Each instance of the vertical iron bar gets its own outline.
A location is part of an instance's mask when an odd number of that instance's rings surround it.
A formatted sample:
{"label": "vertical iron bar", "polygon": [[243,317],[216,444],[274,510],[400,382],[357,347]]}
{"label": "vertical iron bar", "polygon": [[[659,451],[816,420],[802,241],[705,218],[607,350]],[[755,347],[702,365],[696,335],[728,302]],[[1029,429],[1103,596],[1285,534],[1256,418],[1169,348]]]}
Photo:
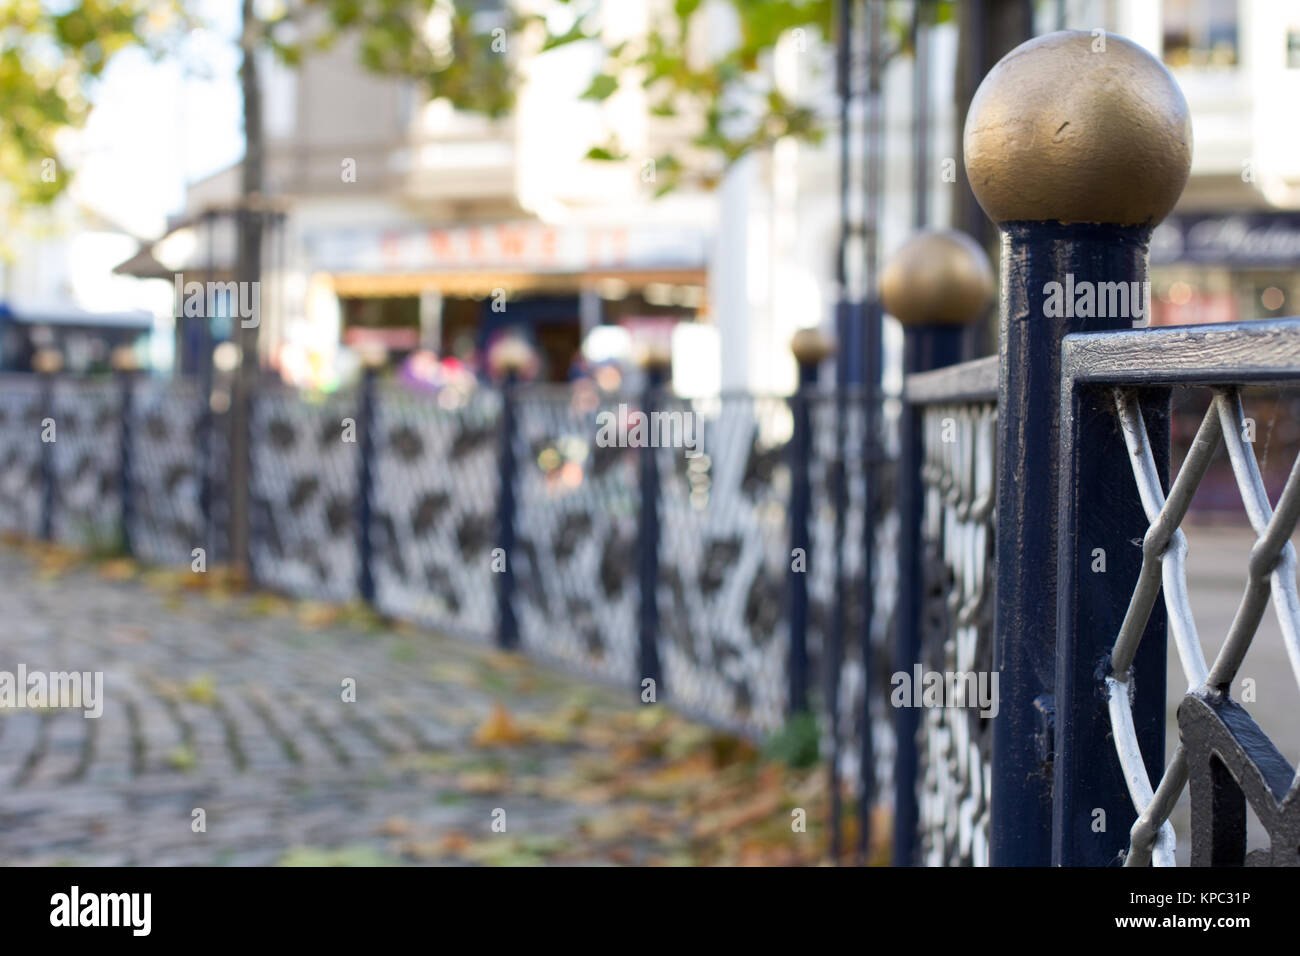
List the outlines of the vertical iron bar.
{"label": "vertical iron bar", "polygon": [[[900,460],[898,468],[899,576],[896,643],[894,668],[896,673],[913,673],[913,666],[922,660],[922,594],[925,583],[922,533],[925,492],[922,480],[923,448],[922,407],[906,405],[900,424]],[[894,710],[896,741],[892,854],[894,866],[911,866],[917,863],[918,810],[917,791],[919,760],[917,741],[921,712],[915,707],[899,707]],[[965,325],[950,324],[922,326],[904,325],[904,373],[908,375],[948,366],[961,360]]]}
{"label": "vertical iron bar", "polygon": [[866,185],[864,199],[864,259],[865,298],[863,319],[864,369],[863,451],[864,461],[862,608],[859,639],[864,687],[858,725],[860,749],[859,762],[857,860],[865,864],[870,842],[870,813],[875,795],[875,758],[869,707],[876,679],[872,649],[872,632],[875,615],[875,559],[880,467],[883,463],[883,444],[881,440],[882,332],[883,315],[877,282],[884,153],[882,70],[883,3],[867,3],[868,88],[866,102]]}
{"label": "vertical iron bar", "polygon": [[134,498],[132,448],[133,435],[132,420],[135,376],[132,370],[125,368],[118,371],[118,380],[120,391],[119,471],[120,515],[122,530],[122,546],[125,554],[130,557],[133,553],[132,528],[134,521]]}
{"label": "vertical iron bar", "polygon": [[809,711],[809,665],[807,645],[808,577],[811,572],[809,520],[811,489],[809,465],[813,455],[813,437],[810,405],[818,382],[819,361],[799,361],[799,388],[790,401],[793,420],[793,433],[789,448],[789,462],[792,476],[790,498],[790,547],[792,556],[797,552],[804,556],[803,568],[796,571],[792,557],[788,574],[789,604],[788,717]]}
{"label": "vertical iron bar", "polygon": [[361,438],[359,451],[357,505],[358,589],[361,600],[370,606],[374,604],[375,590],[372,568],[373,551],[372,524],[375,443],[375,399],[377,370],[372,364],[367,363],[362,377],[358,426]]}
{"label": "vertical iron bar", "polygon": [[[247,441],[244,447],[247,479],[249,486],[249,507],[241,516],[232,510],[229,516],[232,535],[236,521],[243,521],[243,539],[246,551],[247,582],[251,585],[258,581],[257,567],[253,556],[255,551],[253,542],[259,531],[254,507],[255,497],[252,492],[254,482],[256,458],[251,428],[251,423],[256,420],[257,408],[261,395],[258,386],[251,387],[246,398],[246,431]],[[231,429],[236,424],[228,418]],[[229,489],[229,479],[227,479],[227,489]],[[230,387],[235,387],[233,380]],[[232,561],[234,552],[232,545]]]}
{"label": "vertical iron bar", "polygon": [[[658,595],[660,518],[659,513],[660,488],[657,450],[650,442],[639,450],[640,514],[638,532],[638,558],[640,606],[639,623],[639,681],[653,680],[656,700],[664,700],[662,665],[658,647],[659,625]],[[660,400],[660,391],[666,380],[666,367],[650,363],[646,368],[646,380],[642,403],[642,415],[651,416]]]}
{"label": "vertical iron bar", "polygon": [[53,540],[53,515],[56,504],[56,492],[55,449],[57,438],[57,420],[55,414],[55,370],[42,370],[40,374],[40,403],[42,411],[41,420],[48,418],[54,422],[54,441],[42,442],[40,469],[41,477],[41,496],[40,539],[47,542]]}
{"label": "vertical iron bar", "polygon": [[[201,542],[207,562],[215,561],[213,534],[214,519],[213,508],[213,445],[215,432],[212,396],[214,374],[212,320],[208,305],[210,297],[205,294],[199,320],[199,345],[198,367],[201,406],[199,424],[200,458],[199,465],[201,469],[199,499],[202,523]],[[206,288],[211,289],[215,280],[215,213],[209,210],[204,216],[207,240],[207,257]]]}
{"label": "vertical iron bar", "polygon": [[[1066,417],[1062,420],[1059,581],[1057,632],[1055,786],[1052,828],[1054,866],[1118,865],[1136,815],[1116,754],[1103,680],[1143,560],[1142,542],[1148,526],[1132,474],[1127,447],[1115,424],[1111,389],[1074,387],[1066,380],[1060,393]],[[1147,771],[1158,778],[1164,767],[1167,610],[1162,600],[1152,610],[1131,669],[1134,726]],[[1170,427],[1170,389],[1146,389],[1142,395],[1141,407],[1157,471],[1166,492],[1169,485]],[[1122,281],[1145,279],[1145,261],[1141,275],[1119,275]]]}
{"label": "vertical iron bar", "polygon": [[845,537],[847,510],[847,492],[844,448],[846,439],[847,389],[841,382],[836,391],[835,440],[832,460],[829,464],[829,481],[834,509],[834,588],[824,668],[826,706],[830,732],[831,753],[828,763],[828,783],[830,795],[830,828],[829,852],[832,862],[838,863],[842,853],[842,799],[839,775],[841,753],[840,690],[844,645],[845,617]]}
{"label": "vertical iron bar", "polygon": [[[997,481],[997,563],[994,668],[999,673],[1000,708],[993,720],[993,774],[991,795],[990,860],[993,865],[1049,865],[1052,857],[1052,802],[1056,668],[1056,632],[1058,541],[1057,499],[1062,467],[1057,453],[1060,428],[1060,358],[1062,338],[1068,333],[1130,327],[1129,318],[1074,318],[1071,311],[1047,307],[1050,285],[1145,280],[1147,229],[1111,225],[1009,222],[1001,224],[1000,358]],[[1108,515],[1116,502],[1098,498],[1089,505]]]}
{"label": "vertical iron bar", "polygon": [[211,377],[205,373],[200,382],[198,435],[200,450],[198,466],[200,470],[199,503],[202,526],[200,530],[201,538],[200,544],[204,551],[208,562],[216,559],[212,552],[213,524],[213,463],[214,415],[211,406]]}
{"label": "vertical iron bar", "polygon": [[501,432],[499,454],[498,534],[496,543],[504,562],[497,579],[498,645],[505,650],[515,650],[519,643],[518,624],[514,606],[515,578],[514,550],[516,534],[516,392],[520,377],[516,371],[508,369],[502,387]]}
{"label": "vertical iron bar", "polygon": [[835,336],[840,345],[836,358],[835,432],[834,459],[829,463],[828,477],[835,513],[833,592],[830,621],[824,650],[823,679],[831,752],[827,768],[830,799],[829,843],[828,851],[832,861],[838,863],[841,853],[841,800],[839,778],[840,744],[839,700],[840,663],[843,655],[844,601],[844,533],[846,505],[844,500],[843,455],[846,413],[846,389],[854,356],[860,354],[856,332],[860,326],[860,314],[849,287],[848,254],[850,231],[850,106],[853,94],[852,53],[854,0],[837,0],[836,69],[839,112],[839,231],[835,270],[838,292],[835,314]]}

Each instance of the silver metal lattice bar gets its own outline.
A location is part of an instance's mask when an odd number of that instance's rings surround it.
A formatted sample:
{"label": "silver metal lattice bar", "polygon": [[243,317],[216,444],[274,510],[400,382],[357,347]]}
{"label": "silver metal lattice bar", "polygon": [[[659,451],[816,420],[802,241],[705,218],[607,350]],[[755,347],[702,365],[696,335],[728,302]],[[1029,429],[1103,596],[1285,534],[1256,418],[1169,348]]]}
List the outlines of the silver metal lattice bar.
{"label": "silver metal lattice bar", "polygon": [[[1255,457],[1243,437],[1246,420],[1238,387],[1214,388],[1213,398],[1166,500],[1163,494],[1147,431],[1134,392],[1120,387],[1113,393],[1141,502],[1150,524],[1144,539],[1141,571],[1111,655],[1112,674],[1106,678],[1109,714],[1117,754],[1138,819],[1132,828],[1125,866],[1174,865],[1175,836],[1168,817],[1188,781],[1187,752],[1180,743],[1154,791],[1150,785],[1133,722],[1129,670],[1151,611],[1162,589],[1170,625],[1190,692],[1224,694],[1234,678],[1257,630],[1271,593],[1291,666],[1300,684],[1300,596],[1297,592],[1295,551],[1289,540],[1300,517],[1300,458],[1293,466],[1275,511],[1271,506]],[[1191,612],[1186,573],[1187,544],[1180,527],[1195,492],[1222,437],[1251,525],[1258,537],[1250,557],[1249,580],[1225,642],[1211,668],[1207,666]]]}

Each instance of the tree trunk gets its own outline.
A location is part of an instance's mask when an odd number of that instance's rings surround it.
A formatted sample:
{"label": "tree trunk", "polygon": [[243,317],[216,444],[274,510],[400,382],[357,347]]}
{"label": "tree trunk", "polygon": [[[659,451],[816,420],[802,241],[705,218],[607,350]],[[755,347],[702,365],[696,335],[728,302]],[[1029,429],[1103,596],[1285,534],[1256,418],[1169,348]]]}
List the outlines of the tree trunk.
{"label": "tree trunk", "polygon": [[249,300],[256,303],[253,318],[238,320],[235,333],[240,349],[241,360],[233,382],[230,411],[229,519],[230,563],[237,572],[246,575],[249,568],[249,535],[251,466],[249,432],[252,390],[260,371],[258,336],[261,319],[261,298],[260,293],[264,215],[263,208],[263,161],[264,151],[261,88],[256,55],[262,27],[256,17],[253,0],[242,0],[242,20],[240,81],[243,104],[246,150],[241,169],[241,199],[237,219],[237,280],[241,283],[257,283],[258,295]]}

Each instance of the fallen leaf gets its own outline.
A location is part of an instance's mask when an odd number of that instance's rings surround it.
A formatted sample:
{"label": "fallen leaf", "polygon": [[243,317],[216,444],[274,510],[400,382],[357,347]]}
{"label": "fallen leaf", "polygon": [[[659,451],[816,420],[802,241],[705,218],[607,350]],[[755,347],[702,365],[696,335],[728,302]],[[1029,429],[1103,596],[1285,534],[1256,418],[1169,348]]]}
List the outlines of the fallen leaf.
{"label": "fallen leaf", "polygon": [[464,792],[481,794],[496,793],[503,791],[507,783],[506,773],[498,771],[467,771],[458,775],[456,779],[457,787]]}
{"label": "fallen leaf", "polygon": [[215,680],[211,675],[203,674],[190,679],[186,684],[183,691],[186,698],[195,704],[211,705],[216,698]]}
{"label": "fallen leaf", "polygon": [[472,738],[474,745],[479,747],[506,746],[519,743],[525,739],[526,735],[511,718],[508,712],[501,703],[497,702],[488,718],[478,727]]}
{"label": "fallen leaf", "polygon": [[130,558],[116,558],[101,563],[98,568],[98,573],[101,578],[112,581],[119,581],[128,580],[136,576],[139,567]]}
{"label": "fallen leaf", "polygon": [[780,811],[784,801],[782,793],[775,791],[758,794],[756,798],[731,810],[709,815],[699,820],[694,829],[696,837],[710,837],[737,829],[770,817]]}
{"label": "fallen leaf", "polygon": [[411,822],[405,817],[395,815],[387,818],[381,825],[378,832],[382,835],[389,836],[403,836],[409,834],[412,828]]}

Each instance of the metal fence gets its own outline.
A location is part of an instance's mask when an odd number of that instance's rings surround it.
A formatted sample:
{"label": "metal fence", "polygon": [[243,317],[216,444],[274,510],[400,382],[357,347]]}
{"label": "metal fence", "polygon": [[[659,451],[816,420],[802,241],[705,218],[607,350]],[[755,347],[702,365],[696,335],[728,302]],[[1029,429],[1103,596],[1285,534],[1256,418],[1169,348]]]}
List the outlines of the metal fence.
{"label": "metal fence", "polygon": [[[372,373],[357,388],[321,395],[263,383],[253,392],[247,437],[250,468],[248,568],[256,585],[314,601],[367,601],[380,613],[476,640],[499,643],[642,696],[647,675],[656,680],[653,697],[720,727],[757,737],[781,731],[796,711],[818,714],[824,752],[834,756],[837,787],[891,794],[894,742],[883,695],[867,693],[867,674],[885,681],[896,577],[890,564],[880,565],[872,602],[866,601],[864,502],[871,471],[863,438],[865,395],[814,391],[793,398],[734,394],[682,400],[657,387],[640,394],[604,393],[589,381],[573,386],[519,385],[422,393]],[[49,374],[0,379],[0,526],[9,531],[106,551],[123,549],[150,563],[204,568],[230,559],[226,476],[231,455],[230,415],[217,413],[198,382],[134,376],[85,380]],[[625,429],[647,412],[690,424],[698,441],[643,447]],[[805,581],[806,608],[792,616],[791,581]],[[891,475],[879,468],[876,493],[887,505]],[[623,424],[623,440],[600,439],[606,421]],[[799,482],[807,503],[796,519],[789,504]],[[892,512],[878,533],[897,536]],[[873,662],[862,656],[867,627]],[[808,543],[795,561],[793,539]]]}
{"label": "metal fence", "polygon": [[[1140,505],[1141,556],[1137,575],[1112,586],[1101,601],[1076,555],[1061,558],[1061,640],[1065,648],[1104,655],[1105,712],[1082,701],[1097,696],[1097,677],[1061,681],[1069,696],[1058,733],[1079,738],[1055,780],[1064,800],[1115,802],[1114,786],[1092,789],[1068,778],[1089,764],[1123,780],[1126,815],[1138,815],[1122,853],[1125,865],[1173,865],[1175,846],[1169,814],[1185,786],[1191,787],[1191,861],[1193,865],[1300,865],[1300,787],[1295,770],[1232,694],[1234,681],[1271,600],[1293,675],[1300,685],[1300,598],[1292,537],[1300,514],[1300,458],[1294,459],[1275,506],[1271,504],[1255,452],[1254,421],[1243,412],[1244,386],[1300,382],[1300,319],[1245,324],[1069,336],[1062,351],[1062,458],[1086,460],[1099,449],[1090,421],[1103,414],[1119,426],[1104,437],[1113,460],[1123,453],[1131,469],[1130,498]],[[1246,583],[1230,627],[1216,656],[1208,663],[1189,602],[1183,519],[1220,443],[1226,448],[1245,514],[1257,538],[1244,573]],[[1178,738],[1165,765],[1164,685],[1140,669],[1150,641],[1164,651],[1166,621],[1188,687],[1178,710]],[[1205,412],[1194,440],[1170,481],[1169,408],[1172,387],[1202,392]],[[1079,486],[1090,474],[1079,468],[1062,489],[1062,540],[1068,542],[1093,533],[1096,521]],[[1057,853],[1066,862],[1092,862],[1097,851],[1064,825]],[[1247,853],[1247,807],[1254,811],[1268,837],[1268,846]],[[1099,632],[1096,617],[1119,623]]]}
{"label": "metal fence", "polygon": [[[892,804],[896,864],[981,865],[998,862],[998,826],[1057,863],[1171,864],[1175,854],[1169,813],[1184,788],[1191,789],[1191,862],[1297,864],[1294,770],[1229,691],[1271,596],[1294,675],[1300,683],[1300,598],[1290,537],[1300,517],[1300,465],[1294,461],[1271,505],[1240,390],[1263,383],[1300,384],[1300,319],[1190,329],[1115,330],[1063,336],[1059,352],[1059,429],[1053,450],[1060,483],[1026,519],[1024,478],[1007,470],[1029,425],[1006,421],[1033,411],[1007,402],[1006,356],[907,376],[902,414],[884,414],[883,444],[873,458],[863,442],[866,395],[813,390],[788,398],[736,394],[684,401],[655,388],[637,395],[603,393],[590,383],[423,394],[371,376],[355,390],[319,396],[271,386],[257,389],[249,429],[251,471],[250,568],[258,585],[310,599],[371,602],[379,612],[482,641],[503,641],[508,616],[522,651],[640,695],[649,659],[660,664],[655,697],[716,725],[760,737],[780,731],[797,711],[816,713],[838,790],[855,793],[864,826],[873,803]],[[200,547],[212,561],[228,558],[224,483],[231,432],[192,381],[4,376],[0,390],[0,528],[103,550],[123,547],[152,564],[192,564]],[[1232,629],[1215,660],[1207,661],[1189,608],[1182,520],[1218,446],[1223,445],[1257,541]],[[632,421],[649,410],[692,416],[700,441],[694,449],[599,441],[603,421]],[[1009,708],[1020,708],[1017,759],[1032,768],[1030,810],[1047,807],[1045,835],[1000,788],[1010,782],[997,734]],[[1039,587],[1055,567],[1052,599],[1033,608],[1026,641],[1008,632],[1002,587]],[[1178,740],[1165,741],[1164,666],[1166,620],[1189,688],[1178,713]],[[1203,416],[1170,482],[1171,390],[1184,414],[1200,399]],[[977,684],[948,683],[954,674],[1002,679],[994,713]],[[1268,848],[1246,852],[1247,805],[1272,840]],[[1029,653],[1031,679],[1007,676],[1014,651]],[[870,532],[864,525],[866,494],[876,494],[880,521]],[[863,573],[868,542],[878,557],[870,592]],[[921,699],[928,675],[944,679],[938,700]],[[1004,525],[1008,497],[1023,515],[1017,528]]]}
{"label": "metal fence", "polygon": [[[923,684],[925,674],[992,675],[996,506],[997,365],[986,360],[946,371],[912,376],[907,383],[913,446],[904,466],[912,489],[906,521],[911,539],[902,556],[909,590],[908,620],[901,625],[913,643],[899,657],[900,668],[911,662],[909,690]],[[990,804],[992,721],[976,696],[926,708],[901,732],[910,768],[896,808],[907,832],[896,833],[895,859],[934,866],[987,865]]]}
{"label": "metal fence", "polygon": [[[1232,692],[1271,600],[1290,667],[1300,685],[1300,595],[1292,536],[1300,519],[1300,426],[1286,421],[1288,469],[1262,468],[1242,390],[1262,384],[1300,386],[1300,320],[1139,330],[1152,227],[1173,207],[1190,168],[1190,120],[1171,76],[1136,45],[1080,32],[1037,37],[1001,62],[975,97],[965,139],[971,188],[1002,231],[998,356],[962,364],[958,315],[980,287],[971,268],[940,268],[955,289],[899,285],[905,292],[905,379],[901,408],[877,392],[817,391],[813,366],[801,367],[802,391],[790,398],[738,395],[685,400],[666,393],[659,368],[639,395],[518,384],[422,396],[367,374],[357,391],[317,397],[269,386],[258,389],[246,437],[193,384],[0,376],[0,530],[100,547],[116,541],[146,560],[171,563],[229,556],[231,515],[223,479],[231,448],[247,440],[252,473],[250,568],[257,583],[306,597],[370,602],[382,612],[524,651],[743,733],[770,735],[815,712],[832,779],[832,848],[839,848],[842,790],[855,793],[861,859],[875,803],[893,804],[893,862],[902,865],[1169,865],[1177,859],[1170,815],[1182,791],[1191,792],[1190,862],[1205,865],[1300,865],[1300,776]],[[1232,474],[1212,490],[1220,507],[1234,488],[1255,537],[1234,617],[1211,661],[1192,615],[1182,524],[1222,445]],[[695,424],[699,443],[603,440],[601,429],[654,419]],[[1166,658],[1170,635],[1188,687],[1177,709],[1176,740],[1167,739]],[[1268,836],[1268,847],[1247,848],[1249,810]],[[1069,77],[1069,103],[1052,103],[1048,77]],[[1182,416],[1199,402],[1194,434],[1170,410],[1175,390]]]}
{"label": "metal fence", "polygon": [[[902,610],[898,630],[898,672],[998,676],[1002,683],[998,714],[987,713],[967,695],[897,712],[899,750],[894,861],[932,865],[1053,863],[1065,865],[1174,865],[1176,836],[1168,818],[1183,791],[1191,787],[1190,861],[1194,865],[1298,865],[1296,770],[1232,694],[1234,680],[1271,599],[1295,679],[1300,685],[1300,605],[1291,537],[1300,518],[1300,458],[1284,439],[1274,449],[1272,498],[1256,456],[1255,420],[1242,408],[1244,388],[1300,385],[1300,319],[1203,327],[1065,332],[1018,368],[1008,362],[1027,333],[1003,326],[1002,356],[908,376],[902,473]],[[1224,446],[1244,516],[1256,535],[1239,604],[1220,650],[1209,663],[1191,611],[1182,523],[1219,447]],[[1187,683],[1173,736],[1166,732],[1165,657],[1168,633]],[[1171,404],[1184,415],[1199,404],[1199,424],[1171,478]],[[1248,807],[1267,837],[1267,846],[1247,851]],[[907,330],[912,345],[932,352],[936,329]],[[1278,392],[1267,399],[1274,415],[1291,406]],[[1287,454],[1285,482],[1278,482],[1277,453]]]}

